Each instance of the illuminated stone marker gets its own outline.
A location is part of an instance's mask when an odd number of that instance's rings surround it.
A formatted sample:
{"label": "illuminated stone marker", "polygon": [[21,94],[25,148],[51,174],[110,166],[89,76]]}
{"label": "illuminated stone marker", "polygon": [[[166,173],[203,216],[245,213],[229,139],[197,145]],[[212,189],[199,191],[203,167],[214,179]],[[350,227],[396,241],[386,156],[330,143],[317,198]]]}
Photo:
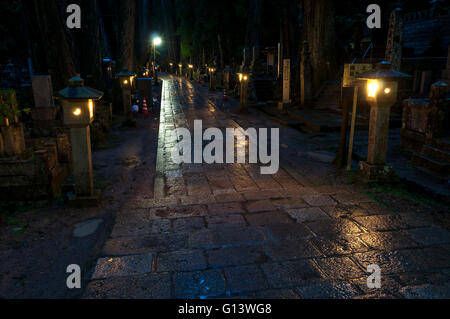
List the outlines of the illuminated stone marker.
{"label": "illuminated stone marker", "polygon": [[77,76],[69,80],[69,86],[58,93],[62,103],[64,124],[70,128],[71,132],[72,156],[73,162],[73,171],[75,182],[75,191],[77,198],[73,201],[83,201],[87,203],[93,203],[97,204],[98,198],[94,193],[91,146],[90,125],[94,119],[96,101],[102,98],[103,92],[84,86],[84,80]]}
{"label": "illuminated stone marker", "polygon": [[383,61],[377,65],[374,70],[360,75],[359,79],[367,81],[367,94],[371,109],[370,114],[368,149],[367,161],[360,162],[360,171],[363,177],[371,181],[388,179],[393,176],[394,172],[392,167],[386,165],[386,159],[388,142],[390,115],[390,108],[394,105],[397,100],[398,86],[398,80],[402,78],[407,78],[411,76],[392,69],[392,65],[388,62]]}
{"label": "illuminated stone marker", "polygon": [[248,111],[247,106],[248,108],[248,101],[247,103],[248,95],[248,85],[250,78],[251,77],[247,74],[242,73],[238,73],[238,75],[240,83],[240,107],[239,111],[242,113],[247,113]]}

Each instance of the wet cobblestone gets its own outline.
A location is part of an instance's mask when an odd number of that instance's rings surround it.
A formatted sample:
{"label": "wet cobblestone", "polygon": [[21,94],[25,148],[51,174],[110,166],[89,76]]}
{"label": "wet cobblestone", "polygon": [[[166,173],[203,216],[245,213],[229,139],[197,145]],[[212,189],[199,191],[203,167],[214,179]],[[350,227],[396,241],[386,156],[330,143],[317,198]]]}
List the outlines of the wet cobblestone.
{"label": "wet cobblestone", "polygon": [[[86,293],[85,298],[316,298],[383,298],[448,297],[450,273],[450,236],[448,232],[416,213],[397,213],[370,198],[351,185],[317,185],[304,177],[311,172],[295,173],[289,166],[295,159],[283,157],[280,171],[272,176],[260,175],[258,164],[175,164],[171,158],[171,149],[177,142],[175,128],[187,127],[192,131],[194,120],[203,120],[203,127],[217,127],[222,130],[228,127],[255,126],[268,121],[255,116],[239,116],[229,111],[237,104],[231,99],[225,103],[203,88],[176,77],[164,77],[157,159],[157,169],[153,193],[150,197],[134,198],[125,204],[118,213],[113,230],[103,249],[103,256],[98,260]],[[382,272],[382,289],[367,288],[367,266],[378,264]],[[284,144],[296,154],[298,132],[287,128],[280,128]],[[280,127],[271,121],[270,126]]]}

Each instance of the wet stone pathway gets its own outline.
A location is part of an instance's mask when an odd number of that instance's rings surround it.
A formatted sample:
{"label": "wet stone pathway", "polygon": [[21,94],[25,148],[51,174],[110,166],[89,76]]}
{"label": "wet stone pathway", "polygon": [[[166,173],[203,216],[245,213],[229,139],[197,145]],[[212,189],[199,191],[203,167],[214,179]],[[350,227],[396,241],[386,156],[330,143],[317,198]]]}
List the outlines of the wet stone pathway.
{"label": "wet stone pathway", "polygon": [[[175,164],[171,158],[171,149],[178,142],[174,130],[179,127],[193,128],[193,120],[202,120],[204,129],[209,127],[241,129],[240,125],[246,118],[237,121],[215,103],[218,99],[204,88],[177,77],[165,77],[163,86],[154,198],[137,198],[126,203],[118,213],[113,231],[94,269],[85,297],[92,298],[364,298],[450,297],[450,233],[415,213],[396,213],[375,202],[350,185],[313,186],[308,180],[283,165],[276,175],[261,175],[258,164]],[[367,266],[377,264],[381,269],[381,289],[370,289],[367,285]],[[291,145],[291,140],[286,136],[281,142]],[[296,136],[299,132],[288,132],[288,136]]]}

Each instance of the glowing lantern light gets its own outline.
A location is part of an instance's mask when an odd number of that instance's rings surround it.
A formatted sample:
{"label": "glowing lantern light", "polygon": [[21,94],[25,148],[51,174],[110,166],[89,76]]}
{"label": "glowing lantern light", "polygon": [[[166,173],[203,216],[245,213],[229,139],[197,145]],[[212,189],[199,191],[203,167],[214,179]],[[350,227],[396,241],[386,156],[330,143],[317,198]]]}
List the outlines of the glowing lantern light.
{"label": "glowing lantern light", "polygon": [[367,86],[368,92],[368,96],[371,97],[376,97],[377,92],[379,88],[379,85],[377,80],[369,80]]}
{"label": "glowing lantern light", "polygon": [[80,116],[82,112],[80,108],[76,108],[73,112],[74,115],[76,116]]}

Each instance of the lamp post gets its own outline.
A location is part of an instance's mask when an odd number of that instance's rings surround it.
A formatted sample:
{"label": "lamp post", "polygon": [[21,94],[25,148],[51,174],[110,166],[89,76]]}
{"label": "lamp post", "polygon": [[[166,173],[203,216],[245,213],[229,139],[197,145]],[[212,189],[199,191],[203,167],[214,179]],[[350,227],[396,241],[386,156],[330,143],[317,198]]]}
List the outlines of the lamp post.
{"label": "lamp post", "polygon": [[116,77],[119,78],[120,83],[122,90],[123,96],[124,112],[125,116],[131,118],[131,105],[132,103],[131,98],[134,78],[137,74],[130,72],[129,73],[127,68],[124,68],[122,72],[116,74]]}
{"label": "lamp post", "polygon": [[398,81],[403,78],[409,78],[410,76],[393,69],[391,63],[384,61],[376,65],[374,70],[360,75],[358,79],[367,81],[367,98],[370,105],[370,118],[368,147],[367,160],[360,163],[360,171],[363,177],[371,181],[382,180],[387,180],[393,176],[394,172],[392,167],[386,165],[386,160],[389,130],[390,112],[390,108],[397,102],[398,88]]}
{"label": "lamp post", "polygon": [[73,162],[73,171],[75,182],[75,191],[77,198],[73,201],[82,201],[86,204],[92,203],[97,204],[98,198],[94,193],[90,129],[90,124],[93,122],[95,113],[95,102],[99,100],[103,97],[103,92],[84,86],[84,80],[77,76],[69,79],[69,86],[57,93],[62,101],[64,124],[70,128],[71,132],[72,156]]}
{"label": "lamp post", "polygon": [[240,84],[240,107],[239,111],[242,113],[247,113],[247,97],[248,91],[249,75],[247,74],[242,73],[238,73],[238,76]]}
{"label": "lamp post", "polygon": [[179,75],[182,76],[182,66],[183,66],[181,62],[178,64],[179,70]]}
{"label": "lamp post", "polygon": [[210,86],[209,90],[212,91],[216,90],[215,89],[215,79],[214,75],[216,70],[214,67],[209,67],[208,69],[210,76]]}
{"label": "lamp post", "polygon": [[158,83],[158,79],[156,67],[156,46],[157,46],[161,45],[162,41],[163,40],[159,37],[155,37],[152,41],[153,45],[153,51],[154,55],[153,62],[153,69],[154,85],[157,85]]}

